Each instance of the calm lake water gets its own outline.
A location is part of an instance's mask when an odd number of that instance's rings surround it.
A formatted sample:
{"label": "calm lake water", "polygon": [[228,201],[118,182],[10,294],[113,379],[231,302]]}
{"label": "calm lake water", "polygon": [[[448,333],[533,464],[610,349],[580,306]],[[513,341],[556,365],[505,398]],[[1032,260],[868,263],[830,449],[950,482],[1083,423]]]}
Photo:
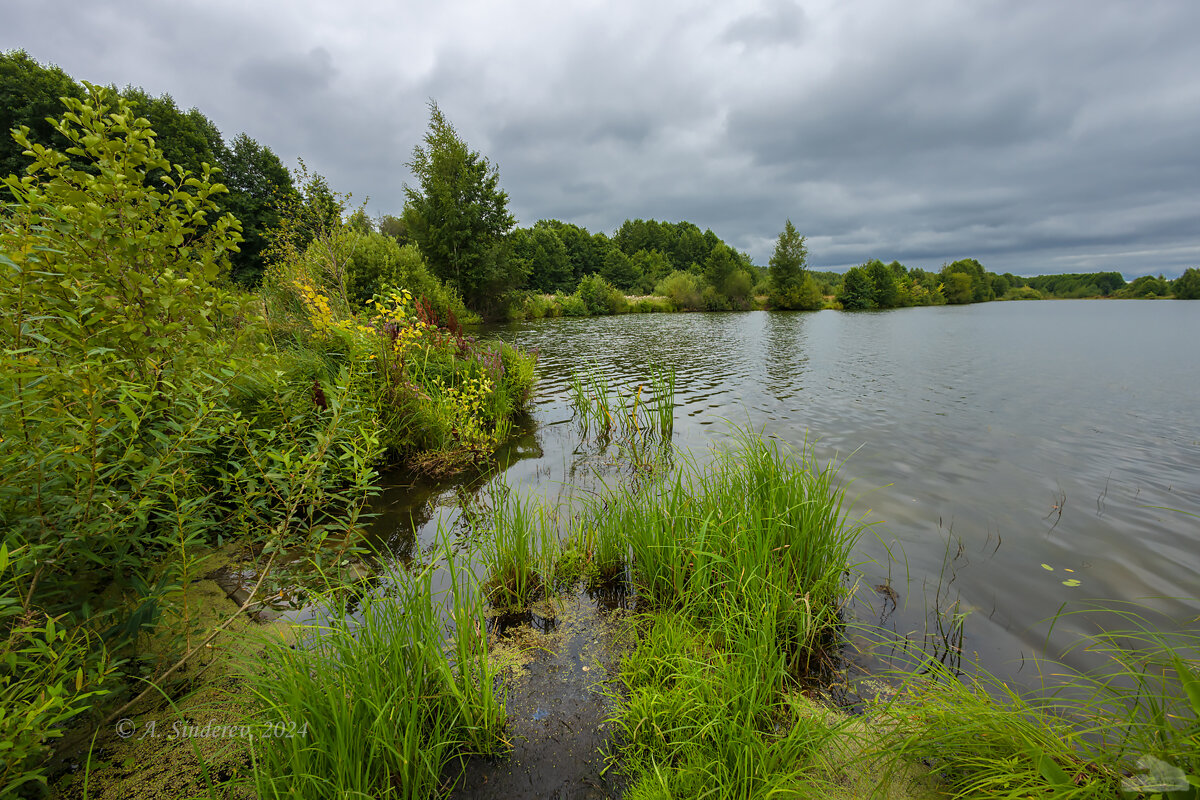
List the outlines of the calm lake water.
{"label": "calm lake water", "polygon": [[[651,361],[677,368],[675,444],[700,454],[729,437],[731,421],[791,444],[813,443],[819,460],[846,460],[840,471],[857,514],[874,523],[858,548],[862,577],[854,614],[919,640],[936,628],[935,607],[967,613],[960,642],[965,656],[1006,677],[1019,675],[1023,655],[1061,652],[1102,621],[1101,611],[1068,617],[1047,634],[1049,617],[1104,601],[1137,601],[1182,627],[1200,627],[1200,412],[1200,303],[1157,301],[1050,301],[858,312],[637,315],[585,320],[545,320],[487,330],[488,334],[541,353],[531,421],[508,453],[513,462],[498,479],[553,499],[619,476],[623,468],[607,451],[589,445],[573,422],[566,383],[573,369],[592,364],[625,392],[647,379]],[[378,504],[384,528],[413,512],[420,531],[415,546],[428,541],[433,518],[455,513],[448,486],[423,487],[415,496],[406,484],[386,491]],[[898,608],[873,588],[886,583],[895,590]]]}

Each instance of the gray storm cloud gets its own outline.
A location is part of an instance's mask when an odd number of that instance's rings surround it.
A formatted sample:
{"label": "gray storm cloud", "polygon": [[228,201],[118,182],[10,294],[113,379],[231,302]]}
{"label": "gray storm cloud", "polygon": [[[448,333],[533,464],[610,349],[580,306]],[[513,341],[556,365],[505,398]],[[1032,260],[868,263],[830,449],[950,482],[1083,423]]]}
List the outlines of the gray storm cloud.
{"label": "gray storm cloud", "polygon": [[628,217],[687,219],[711,229],[764,264],[786,216],[809,237],[813,265],[843,267],[877,256],[927,268],[972,255],[994,271],[1024,273],[1105,270],[1173,275],[1200,262],[1200,44],[1200,5],[1174,2],[958,3],[790,2],[543,5],[535,2],[416,4],[349,2],[332,9],[319,4],[135,1],[84,5],[53,0],[6,10],[0,48],[18,48],[92,82],[139,85],[205,111],[228,137],[245,130],[289,161],[299,157],[378,213],[398,212],[410,175],[404,165],[425,129],[427,100],[436,99],[467,141],[497,164],[514,212],[524,224],[555,217],[610,232]]}

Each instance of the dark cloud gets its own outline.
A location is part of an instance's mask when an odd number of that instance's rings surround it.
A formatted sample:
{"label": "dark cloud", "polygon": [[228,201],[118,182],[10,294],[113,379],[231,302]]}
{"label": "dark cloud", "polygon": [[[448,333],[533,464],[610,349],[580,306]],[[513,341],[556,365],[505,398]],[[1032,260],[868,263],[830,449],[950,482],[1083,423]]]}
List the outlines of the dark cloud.
{"label": "dark cloud", "polygon": [[80,78],[171,93],[183,107],[198,106],[229,136],[245,130],[289,161],[301,156],[337,188],[372,198],[370,210],[393,213],[402,207],[407,161],[427,122],[427,101],[434,97],[465,139],[497,164],[514,213],[526,224],[552,216],[610,232],[628,217],[690,219],[765,262],[785,217],[807,234],[814,265],[844,267],[877,256],[927,268],[972,255],[994,270],[1023,273],[1101,269],[1174,274],[1200,262],[1200,157],[1194,143],[1200,139],[1200,5],[1174,2],[958,3],[942,0],[898,4],[874,0],[829,4],[772,0],[752,3],[492,4],[474,0],[406,7],[364,0],[340,6],[135,0],[83,5],[51,0],[7,12],[0,48],[22,47]]}

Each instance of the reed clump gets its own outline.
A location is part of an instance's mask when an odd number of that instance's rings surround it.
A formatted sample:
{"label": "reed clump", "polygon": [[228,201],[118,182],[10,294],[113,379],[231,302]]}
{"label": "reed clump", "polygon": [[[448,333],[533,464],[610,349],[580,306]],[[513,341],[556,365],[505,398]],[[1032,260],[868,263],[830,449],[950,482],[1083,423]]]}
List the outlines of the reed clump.
{"label": "reed clump", "polygon": [[1102,631],[1084,638],[1080,646],[1103,658],[1103,667],[1081,672],[1058,663],[1039,663],[1042,684],[1021,692],[982,670],[963,675],[932,659],[914,664],[899,674],[900,690],[871,709],[880,738],[871,756],[887,764],[889,775],[914,762],[928,763],[942,790],[951,797],[1162,798],[1193,799],[1200,795],[1200,637],[1193,632],[1165,633],[1158,631],[1136,610],[1117,608],[1118,615],[1132,626]]}
{"label": "reed clump", "polygon": [[493,690],[495,674],[489,662],[486,635],[480,624],[483,611],[478,594],[470,592],[449,553],[450,588],[444,598],[432,588],[432,569],[394,575],[393,590],[386,596],[367,598],[357,610],[343,601],[332,607],[326,622],[301,628],[296,646],[272,643],[246,673],[258,703],[253,756],[253,785],[259,798],[425,798],[439,793],[447,764],[473,754],[491,754],[503,748],[504,705]]}
{"label": "reed clump", "polygon": [[628,439],[655,436],[667,442],[672,437],[676,374],[673,366],[651,363],[649,379],[636,383],[627,393],[610,386],[607,376],[594,364],[588,368],[572,372],[567,386],[576,417],[586,435],[594,434],[601,437],[617,436]]}
{"label": "reed clump", "polygon": [[558,551],[558,533],[553,514],[532,498],[522,497],[504,485],[493,485],[490,492],[492,510],[482,534],[479,551],[480,559],[488,574],[483,589],[493,607],[504,612],[526,610],[531,603],[546,595],[552,588],[555,557]]}
{"label": "reed clump", "polygon": [[636,491],[614,492],[597,499],[582,517],[596,542],[621,541],[626,555],[640,607],[649,612],[644,640],[623,662],[617,713],[611,718],[623,737],[617,752],[634,784],[627,797],[697,796],[745,797],[804,792],[821,794],[824,777],[817,754],[837,728],[811,714],[800,693],[801,682],[835,638],[847,589],[843,580],[851,550],[863,527],[847,518],[834,466],[819,467],[809,448],[793,454],[751,432],[739,431],[733,446],[702,467],[691,461]]}

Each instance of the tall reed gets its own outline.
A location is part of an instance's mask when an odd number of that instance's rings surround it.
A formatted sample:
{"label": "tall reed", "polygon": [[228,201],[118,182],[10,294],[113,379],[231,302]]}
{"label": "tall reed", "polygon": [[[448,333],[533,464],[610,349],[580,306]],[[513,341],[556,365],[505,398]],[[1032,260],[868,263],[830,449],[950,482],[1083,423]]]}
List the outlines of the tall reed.
{"label": "tall reed", "polygon": [[493,484],[490,489],[492,511],[482,533],[479,555],[488,573],[484,588],[492,605],[499,609],[513,610],[524,609],[545,593],[550,582],[551,564],[558,546],[557,528],[550,513],[533,498],[523,498],[503,484]]}
{"label": "tall reed", "polygon": [[669,439],[673,433],[674,411],[674,402],[676,379],[676,371],[674,365],[668,365],[655,362],[650,365],[650,384],[652,395],[652,412],[660,436],[665,439]]}
{"label": "tall reed", "polygon": [[950,797],[1135,797],[1200,798],[1200,635],[1190,632],[1160,633],[1136,609],[1108,608],[1132,627],[1103,631],[1084,637],[1079,646],[1103,658],[1103,667],[1081,672],[1056,662],[1038,663],[1042,684],[1022,692],[982,670],[961,676],[931,657],[902,671],[900,691],[875,709],[878,730],[886,733],[873,756],[887,762],[893,772],[919,760],[929,764]]}
{"label": "tall reed", "polygon": [[[505,710],[493,692],[493,672],[488,662],[486,636],[478,624],[483,612],[476,592],[474,601],[450,555],[451,588],[444,599],[432,589],[431,567],[415,574],[397,573],[392,594],[365,599],[356,617],[344,600],[333,603],[327,622],[302,629],[296,646],[268,644],[260,661],[252,663],[245,674],[260,707],[253,763],[254,788],[260,798],[423,798],[439,792],[447,762],[471,754],[498,750]],[[443,601],[451,608],[455,622],[447,653]]]}
{"label": "tall reed", "polygon": [[594,364],[585,370],[572,372],[568,384],[571,403],[586,435],[593,431],[602,436],[616,434],[629,438],[656,435],[667,441],[672,436],[675,384],[675,368],[651,363],[649,380],[637,383],[627,394],[611,387],[607,377]]}

